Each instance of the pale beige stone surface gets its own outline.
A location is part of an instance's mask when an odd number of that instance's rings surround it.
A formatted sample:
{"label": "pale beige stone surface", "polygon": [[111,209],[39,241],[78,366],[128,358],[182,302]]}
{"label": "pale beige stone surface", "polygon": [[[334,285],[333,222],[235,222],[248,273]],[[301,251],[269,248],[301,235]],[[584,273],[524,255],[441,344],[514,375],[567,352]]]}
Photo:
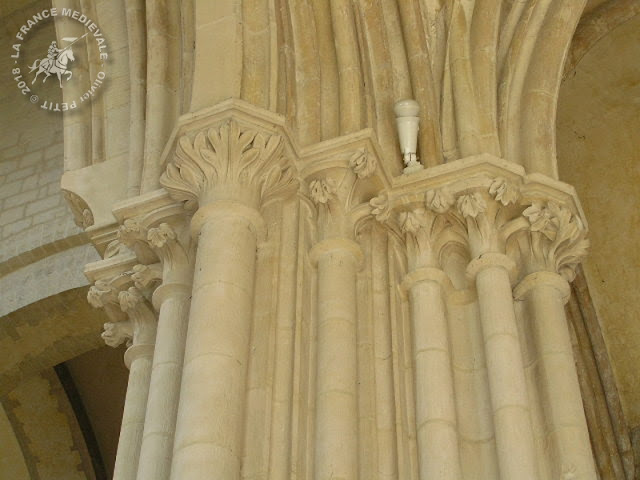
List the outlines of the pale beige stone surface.
{"label": "pale beige stone surface", "polygon": [[602,325],[627,420],[631,426],[640,425],[640,384],[637,373],[637,366],[640,361],[640,328],[636,320],[640,312],[640,305],[637,300],[637,288],[640,283],[640,254],[636,247],[640,225],[639,162],[640,140],[637,134],[640,115],[640,75],[637,60],[640,54],[640,17],[636,16],[607,35],[589,51],[563,84],[558,111],[559,164],[561,177],[574,185],[581,197],[590,226],[591,254],[585,265],[585,270]]}
{"label": "pale beige stone surface", "polygon": [[[127,342],[123,360],[131,369],[115,469],[115,480],[199,480],[212,474],[228,479],[536,479],[597,479],[564,311],[567,285],[586,252],[586,219],[573,188],[557,181],[555,106],[570,42],[583,10],[599,12],[608,5],[603,1],[399,1],[392,2],[227,0],[148,3],[99,1],[84,5],[112,37],[111,88],[78,115],[55,127],[64,135],[64,174],[61,183],[76,221],[87,233],[68,240],[70,230],[47,229],[44,241],[8,253],[2,281],[10,293],[7,312],[65,288],[85,285],[58,266],[82,260],[92,284],[87,299],[110,318],[101,337],[112,347]],[[55,188],[47,186],[47,196],[33,198],[33,183],[59,181],[60,149],[48,138],[35,154],[7,143],[6,196],[0,215],[13,235],[53,209]],[[392,108],[401,99],[414,98],[421,109],[418,154],[426,169],[404,174]],[[47,155],[57,156],[57,167],[34,180],[35,165],[48,162]],[[89,238],[102,258],[82,257],[78,239]],[[616,367],[624,395],[630,390],[629,370]],[[54,289],[33,286],[43,279],[62,277]],[[607,130],[585,115],[582,120],[604,137]],[[600,182],[597,196],[586,193],[587,203],[608,197]],[[595,262],[616,254],[600,245]],[[579,73],[564,85],[580,92]],[[614,353],[616,329],[604,326]],[[600,302],[612,308],[623,301],[602,296]],[[27,339],[14,371],[31,350]],[[89,60],[80,80],[98,67]],[[587,169],[573,167],[577,182]],[[589,157],[585,149],[573,162]]]}

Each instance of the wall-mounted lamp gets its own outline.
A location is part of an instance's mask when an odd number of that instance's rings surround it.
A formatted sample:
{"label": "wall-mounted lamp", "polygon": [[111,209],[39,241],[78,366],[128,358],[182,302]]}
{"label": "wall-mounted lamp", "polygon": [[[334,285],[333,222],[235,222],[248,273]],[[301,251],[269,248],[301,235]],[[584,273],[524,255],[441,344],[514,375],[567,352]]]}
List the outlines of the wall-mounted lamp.
{"label": "wall-mounted lamp", "polygon": [[423,169],[424,167],[419,162],[417,156],[417,143],[419,124],[419,104],[414,100],[406,99],[396,102],[394,109],[395,112],[401,150],[405,164],[404,173],[409,174]]}

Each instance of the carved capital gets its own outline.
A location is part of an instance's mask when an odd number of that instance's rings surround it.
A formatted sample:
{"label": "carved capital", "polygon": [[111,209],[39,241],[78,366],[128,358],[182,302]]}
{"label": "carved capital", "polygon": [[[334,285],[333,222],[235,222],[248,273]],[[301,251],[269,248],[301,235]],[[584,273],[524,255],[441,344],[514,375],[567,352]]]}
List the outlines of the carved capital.
{"label": "carved capital", "polygon": [[409,196],[398,196],[391,198],[391,193],[383,193],[370,201],[371,213],[378,221],[384,224],[397,234],[404,237],[410,271],[426,267],[433,268],[440,268],[440,255],[445,245],[450,242],[461,243],[460,228],[455,224],[450,222],[447,214],[455,203],[455,197],[445,188],[429,190],[425,192],[423,201],[412,200]]}
{"label": "carved capital", "polygon": [[192,260],[191,239],[186,228],[175,229],[171,224],[164,222],[152,227],[146,227],[143,216],[125,219],[118,231],[118,241],[134,252],[141,263],[134,272],[134,281],[143,284],[145,289],[149,287],[149,282],[145,282],[145,275],[154,275],[162,280],[162,272],[158,273],[158,269],[154,267],[150,270],[144,271],[143,265],[153,265],[159,259],[169,272],[179,266],[187,267]]}
{"label": "carved capital", "polygon": [[360,205],[361,200],[356,192],[359,183],[373,175],[377,167],[377,161],[365,148],[361,148],[350,154],[347,160],[341,164],[327,162],[327,168],[316,173],[309,181],[309,196],[317,208],[319,233],[321,238],[337,237],[353,238],[356,219],[353,211]]}
{"label": "carved capital", "polygon": [[103,308],[108,304],[117,302],[118,290],[109,282],[105,280],[97,280],[94,285],[90,287],[87,295],[87,299],[90,305],[95,308]]}
{"label": "carved capital", "polygon": [[575,269],[587,254],[589,242],[586,238],[587,232],[583,222],[565,206],[553,201],[542,202],[537,200],[524,210],[523,217],[528,221],[528,229],[518,237],[521,256],[527,274],[539,271],[548,271],[560,274],[568,281],[572,281],[575,277]]}
{"label": "carved capital", "polygon": [[501,177],[496,177],[488,181],[489,187],[482,185],[458,194],[455,204],[457,208],[451,210],[450,218],[464,228],[472,258],[489,253],[506,253],[506,242],[511,238],[513,234],[526,227],[526,223],[522,221],[521,214],[519,186]]}
{"label": "carved capital", "polygon": [[182,135],[178,140],[175,153],[161,177],[160,181],[174,199],[186,202],[186,207],[192,209],[218,200],[239,201],[256,209],[269,198],[282,194],[292,192],[297,185],[293,171],[283,154],[283,137],[275,133],[269,133],[246,127],[231,119],[220,125],[198,131],[194,136]]}
{"label": "carved capital", "polygon": [[156,263],[157,264],[147,265],[138,264],[133,267],[133,271],[131,278],[134,282],[135,287],[141,290],[154,290],[159,285],[162,280],[162,268],[160,264]]}
{"label": "carved capital", "polygon": [[127,313],[133,325],[133,345],[146,344],[153,344],[155,339],[156,325],[156,318],[151,307],[140,290],[133,285],[127,289],[119,292],[118,297],[119,304],[122,311]]}
{"label": "carved capital", "polygon": [[143,226],[138,218],[129,218],[124,220],[123,224],[119,228],[117,234],[117,241],[134,252],[140,262],[145,264],[150,263],[156,263],[157,257],[150,247],[147,241],[147,229]]}
{"label": "carved capital", "polygon": [[118,293],[118,300],[120,307],[123,312],[130,313],[141,306],[144,301],[144,297],[142,293],[139,289],[133,286]]}
{"label": "carved capital", "polygon": [[191,239],[186,230],[182,231],[182,229],[177,230],[169,224],[164,222],[155,227],[148,229],[146,238],[149,244],[161,260],[167,271],[172,271],[180,267],[186,267],[192,262],[193,258]]}
{"label": "carved capital", "polygon": [[409,266],[411,270],[417,269],[423,267],[431,267],[435,268],[439,267],[439,256],[444,238],[444,233],[448,225],[446,218],[428,209],[420,207],[410,210],[402,211],[398,213],[398,224],[405,237]]}
{"label": "carved capital", "polygon": [[113,323],[126,320],[126,316],[120,308],[119,299],[118,297],[121,290],[131,284],[131,271],[126,271],[106,278],[98,278],[90,288],[87,295],[87,299],[90,305],[95,308],[103,308]]}

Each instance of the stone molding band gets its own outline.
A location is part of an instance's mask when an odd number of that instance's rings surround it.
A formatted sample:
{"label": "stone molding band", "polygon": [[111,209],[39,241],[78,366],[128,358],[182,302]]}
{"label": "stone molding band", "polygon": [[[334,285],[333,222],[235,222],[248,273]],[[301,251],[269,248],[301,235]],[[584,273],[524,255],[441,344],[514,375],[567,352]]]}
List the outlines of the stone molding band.
{"label": "stone molding band", "polygon": [[570,297],[571,291],[569,283],[560,275],[556,273],[547,271],[541,271],[532,273],[526,276],[518,283],[514,289],[514,300],[524,300],[527,294],[533,289],[540,285],[551,286],[559,291],[565,304],[567,303]]}
{"label": "stone molding band", "polygon": [[437,283],[442,287],[443,291],[448,292],[453,289],[451,282],[446,273],[442,269],[431,267],[421,267],[407,274],[401,284],[401,290],[405,296],[411,289],[415,285],[422,282],[429,282],[429,281]]}
{"label": "stone molding band", "polygon": [[165,300],[170,297],[173,296],[189,297],[191,295],[192,291],[191,285],[179,283],[170,283],[166,284],[163,284],[156,288],[152,296],[152,303],[156,311],[159,311],[160,307]]}
{"label": "stone molding band", "polygon": [[315,244],[311,249],[309,254],[312,264],[316,266],[320,257],[339,250],[348,252],[353,256],[359,269],[361,268],[364,262],[364,257],[360,245],[356,242],[346,238],[336,237],[332,237],[323,240]]}
{"label": "stone molding band", "polygon": [[147,357],[152,358],[154,350],[154,345],[150,344],[140,344],[138,345],[133,345],[126,350],[124,356],[124,362],[128,369],[130,369],[132,362],[139,358],[143,357]]}
{"label": "stone molding band", "polygon": [[193,216],[191,223],[191,233],[193,238],[197,238],[204,224],[219,217],[240,217],[246,220],[254,231],[257,237],[259,242],[266,237],[266,228],[264,220],[260,212],[253,208],[238,202],[218,200],[212,203],[201,206]]}
{"label": "stone molding band", "polygon": [[490,253],[482,254],[471,261],[467,266],[466,273],[468,278],[473,281],[482,270],[493,267],[502,267],[508,272],[511,283],[514,284],[517,278],[517,267],[515,262],[507,255],[500,253]]}

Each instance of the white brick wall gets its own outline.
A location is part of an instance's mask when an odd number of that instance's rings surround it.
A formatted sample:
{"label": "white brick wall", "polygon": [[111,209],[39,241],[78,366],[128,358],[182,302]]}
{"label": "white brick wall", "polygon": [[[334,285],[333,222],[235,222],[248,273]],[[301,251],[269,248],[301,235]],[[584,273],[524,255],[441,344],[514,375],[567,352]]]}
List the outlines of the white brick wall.
{"label": "white brick wall", "polygon": [[[0,91],[0,158],[0,264],[13,257],[82,232],[74,223],[72,215],[60,191],[60,179],[63,172],[63,119],[60,113],[45,111],[30,103],[28,96],[23,96],[17,88],[7,88]],[[52,21],[41,28],[23,44],[31,51],[45,55],[51,40],[56,39]],[[0,45],[10,45],[12,39],[31,7],[27,7],[4,18],[0,30]],[[16,87],[10,71],[15,66],[9,54],[0,55],[0,80],[3,85]],[[55,96],[61,96],[57,81],[39,85],[37,93]]]}

